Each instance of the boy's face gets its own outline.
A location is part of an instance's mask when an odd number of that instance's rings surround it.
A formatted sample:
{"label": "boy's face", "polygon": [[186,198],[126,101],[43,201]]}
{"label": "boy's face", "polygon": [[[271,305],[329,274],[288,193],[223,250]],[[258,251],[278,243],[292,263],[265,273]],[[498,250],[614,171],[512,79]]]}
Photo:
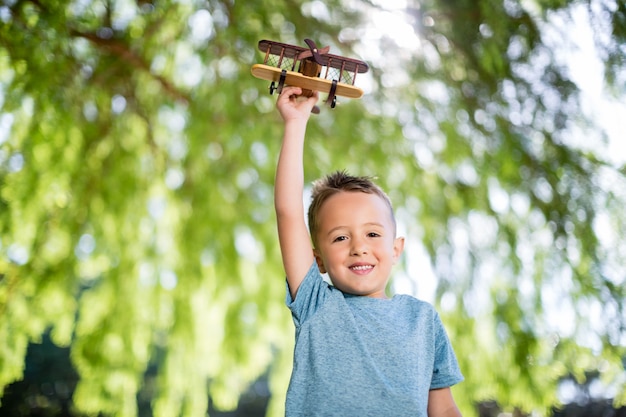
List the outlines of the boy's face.
{"label": "boy's face", "polygon": [[386,298],[385,289],[393,266],[403,251],[404,239],[395,237],[395,228],[390,210],[386,202],[379,195],[360,192],[339,192],[324,202],[318,213],[319,223],[315,256],[321,272],[329,274],[334,286],[346,293],[357,295],[381,298]]}

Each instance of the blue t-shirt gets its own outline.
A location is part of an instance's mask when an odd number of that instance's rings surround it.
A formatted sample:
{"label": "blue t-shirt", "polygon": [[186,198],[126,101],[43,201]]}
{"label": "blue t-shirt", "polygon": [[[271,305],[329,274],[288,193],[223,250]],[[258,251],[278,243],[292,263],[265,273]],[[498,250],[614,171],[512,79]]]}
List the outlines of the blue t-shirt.
{"label": "blue t-shirt", "polygon": [[408,295],[397,295],[390,299],[381,299],[345,294],[323,280],[315,261],[298,289],[295,301],[287,291],[287,305],[291,311],[296,330],[296,338],[293,369],[286,400],[286,416],[321,416],[362,417],[366,416],[427,417],[428,390],[451,386],[463,380],[454,352],[438,315],[431,305]]}

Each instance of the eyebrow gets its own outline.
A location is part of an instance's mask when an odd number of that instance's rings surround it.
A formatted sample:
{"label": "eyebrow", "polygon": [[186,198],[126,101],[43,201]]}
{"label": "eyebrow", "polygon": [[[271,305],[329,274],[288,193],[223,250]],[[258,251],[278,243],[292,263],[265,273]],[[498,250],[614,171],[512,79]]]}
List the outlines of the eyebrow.
{"label": "eyebrow", "polygon": [[[374,226],[375,227],[384,228],[384,226],[382,223],[374,222],[369,222],[362,225],[362,226],[366,227],[370,227]],[[337,226],[328,231],[326,235],[330,235],[339,230],[348,228],[346,227],[348,226]]]}

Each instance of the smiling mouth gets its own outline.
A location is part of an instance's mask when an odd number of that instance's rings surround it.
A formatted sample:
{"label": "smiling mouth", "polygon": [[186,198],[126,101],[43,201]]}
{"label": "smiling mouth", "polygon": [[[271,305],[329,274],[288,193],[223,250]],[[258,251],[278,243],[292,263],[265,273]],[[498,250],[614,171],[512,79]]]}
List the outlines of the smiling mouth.
{"label": "smiling mouth", "polygon": [[362,271],[360,272],[367,271],[373,269],[373,265],[354,265],[356,266],[351,266],[350,269],[354,271]]}

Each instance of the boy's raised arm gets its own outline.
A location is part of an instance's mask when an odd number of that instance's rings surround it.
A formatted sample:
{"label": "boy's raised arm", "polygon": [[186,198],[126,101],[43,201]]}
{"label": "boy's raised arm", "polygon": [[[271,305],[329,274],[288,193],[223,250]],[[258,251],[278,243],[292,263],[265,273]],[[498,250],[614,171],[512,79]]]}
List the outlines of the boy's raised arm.
{"label": "boy's raised arm", "polygon": [[305,133],[308,120],[312,110],[318,99],[318,93],[307,99],[298,96],[303,93],[300,87],[285,87],[277,100],[277,107],[284,121],[284,134],[276,172],[275,185],[275,206],[277,218],[278,234],[282,257],[291,296],[295,300],[297,291],[314,259],[313,250],[310,238],[304,218],[303,192],[304,184],[303,155]]}

